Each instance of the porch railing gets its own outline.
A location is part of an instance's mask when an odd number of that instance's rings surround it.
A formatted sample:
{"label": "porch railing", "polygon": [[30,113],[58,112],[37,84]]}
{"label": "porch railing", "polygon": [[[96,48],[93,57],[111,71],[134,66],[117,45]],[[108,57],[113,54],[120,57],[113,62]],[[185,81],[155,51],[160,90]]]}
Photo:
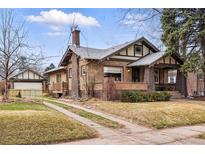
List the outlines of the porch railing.
{"label": "porch railing", "polygon": [[158,91],[176,91],[176,84],[155,84],[155,90]]}
{"label": "porch railing", "polygon": [[58,83],[53,83],[51,87],[51,90],[54,91],[66,91],[68,89],[67,82],[62,82]]}
{"label": "porch railing", "polygon": [[147,90],[148,87],[146,83],[142,82],[115,82],[116,88],[116,90]]}

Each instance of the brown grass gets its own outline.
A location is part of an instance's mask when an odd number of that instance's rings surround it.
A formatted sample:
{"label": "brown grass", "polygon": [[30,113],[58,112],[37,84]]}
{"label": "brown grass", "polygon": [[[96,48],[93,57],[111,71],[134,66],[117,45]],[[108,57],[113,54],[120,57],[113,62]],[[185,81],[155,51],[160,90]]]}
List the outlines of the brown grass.
{"label": "brown grass", "polygon": [[85,104],[93,107],[99,110],[120,116],[132,122],[159,129],[163,128],[179,126],[190,125],[205,123],[205,105],[194,103],[190,101],[189,102],[181,101],[162,102],[134,103],[109,102],[101,101],[91,101],[89,102],[83,102],[85,106]]}
{"label": "brown grass", "polygon": [[108,119],[98,115],[94,114],[90,112],[88,112],[84,110],[73,107],[66,104],[56,103],[58,102],[52,101],[48,101],[51,103],[58,106],[63,108],[78,115],[91,120],[97,123],[106,127],[113,128],[115,129],[124,127],[123,125],[119,124],[119,123]]}
{"label": "brown grass", "polygon": [[205,139],[205,133],[203,133],[199,135],[200,140],[201,139]]}
{"label": "brown grass", "polygon": [[[69,118],[58,112],[50,109],[43,105],[39,108],[39,104],[31,106],[26,106],[22,107],[22,103],[19,108],[17,104],[9,104],[12,106],[9,110],[8,104],[6,104],[6,110],[1,110],[3,105],[0,105],[0,144],[46,144],[64,142],[76,140],[96,137],[97,135],[95,131],[85,126],[74,120]],[[14,106],[19,109],[14,110]]]}

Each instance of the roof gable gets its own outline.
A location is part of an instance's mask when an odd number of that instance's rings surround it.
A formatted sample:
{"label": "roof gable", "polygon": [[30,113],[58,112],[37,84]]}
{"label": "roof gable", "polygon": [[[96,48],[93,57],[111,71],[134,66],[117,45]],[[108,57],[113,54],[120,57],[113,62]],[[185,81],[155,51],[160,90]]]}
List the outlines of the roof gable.
{"label": "roof gable", "polygon": [[[135,66],[148,66],[154,64],[158,61],[164,57],[168,57],[167,56],[165,52],[156,52],[158,53],[153,53],[145,56],[134,62],[129,64],[128,66],[132,67]],[[172,54],[171,57],[175,58],[178,62],[180,64],[184,63],[183,62],[177,54]]]}
{"label": "roof gable", "polygon": [[13,76],[10,77],[10,80],[44,80],[44,77],[39,73],[33,70],[29,69],[26,69],[22,71]]}
{"label": "roof gable", "polygon": [[68,59],[69,55],[71,55],[72,52],[84,59],[91,59],[100,60],[110,56],[116,53],[122,49],[125,48],[130,45],[137,42],[142,41],[146,43],[146,45],[147,45],[155,51],[157,52],[160,50],[145,38],[143,37],[139,38],[132,41],[131,41],[115,46],[114,46],[110,48],[104,49],[100,49],[85,47],[72,45],[68,46],[68,47],[65,53],[60,62],[59,66],[64,66]]}

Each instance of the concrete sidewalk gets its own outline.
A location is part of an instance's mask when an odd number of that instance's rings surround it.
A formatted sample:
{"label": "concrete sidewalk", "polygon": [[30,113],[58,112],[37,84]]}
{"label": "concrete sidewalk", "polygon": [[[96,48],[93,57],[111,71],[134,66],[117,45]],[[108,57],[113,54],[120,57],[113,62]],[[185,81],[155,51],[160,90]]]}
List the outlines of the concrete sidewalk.
{"label": "concrete sidewalk", "polygon": [[99,138],[84,140],[77,141],[65,143],[63,144],[98,144],[96,145],[103,144],[158,144],[205,144],[205,140],[202,140],[194,137],[204,132],[205,132],[205,125],[187,126],[183,127],[171,128],[159,130],[153,130],[149,128],[147,128],[143,126],[136,125],[124,120],[118,118],[114,116],[89,109],[85,108],[81,106],[69,103],[67,103],[60,101],[56,101],[56,102],[69,105],[98,115],[102,116],[106,118],[120,123],[124,125],[125,126],[124,128],[116,129],[110,129],[95,123],[88,119],[79,116],[62,108],[57,106],[50,103],[45,102],[44,104],[61,112],[69,117],[70,117],[96,130],[99,134]]}

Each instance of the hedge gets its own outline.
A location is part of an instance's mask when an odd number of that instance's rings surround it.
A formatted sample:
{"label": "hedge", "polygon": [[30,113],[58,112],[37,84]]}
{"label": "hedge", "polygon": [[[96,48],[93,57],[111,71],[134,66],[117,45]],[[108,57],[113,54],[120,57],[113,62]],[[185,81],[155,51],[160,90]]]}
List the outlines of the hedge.
{"label": "hedge", "polygon": [[124,102],[146,102],[161,101],[169,101],[171,96],[169,93],[165,92],[158,92],[148,93],[144,92],[128,91],[123,91],[121,94],[121,101]]}

